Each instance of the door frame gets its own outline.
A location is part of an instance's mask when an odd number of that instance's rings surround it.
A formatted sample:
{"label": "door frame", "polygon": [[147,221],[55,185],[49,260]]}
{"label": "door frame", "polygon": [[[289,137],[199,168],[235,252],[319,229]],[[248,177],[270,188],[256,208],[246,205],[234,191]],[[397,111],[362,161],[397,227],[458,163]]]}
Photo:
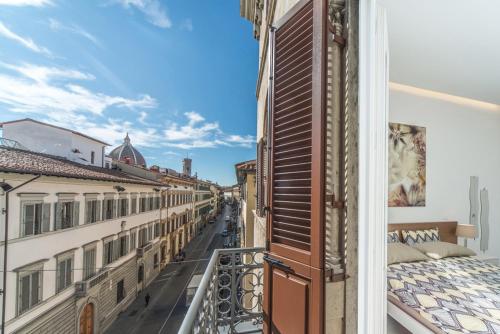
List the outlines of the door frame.
{"label": "door frame", "polygon": [[86,300],[78,310],[77,325],[77,333],[81,334],[80,327],[80,323],[85,309],[88,305],[92,305],[92,333],[94,334],[98,332],[97,321],[96,322],[97,310],[96,301],[91,298],[87,300]]}
{"label": "door frame", "polygon": [[360,0],[359,7],[359,95],[359,178],[358,223],[358,333],[386,334],[387,319],[386,272],[387,262],[386,258],[387,208],[387,182],[388,164],[387,159],[388,95],[388,53],[386,11],[376,0],[370,1]]}

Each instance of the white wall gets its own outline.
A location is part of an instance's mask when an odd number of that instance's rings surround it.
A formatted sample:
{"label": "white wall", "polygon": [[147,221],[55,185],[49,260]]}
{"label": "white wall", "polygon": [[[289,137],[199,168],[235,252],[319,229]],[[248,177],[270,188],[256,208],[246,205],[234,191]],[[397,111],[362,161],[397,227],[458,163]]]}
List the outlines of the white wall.
{"label": "white wall", "polygon": [[[8,139],[15,140],[28,149],[34,151],[59,156],[83,164],[91,164],[91,151],[95,152],[94,166],[103,167],[103,144],[76,134],[64,130],[41,124],[29,121],[23,121],[21,122],[9,123],[3,125],[3,136]],[[71,151],[76,148],[82,153],[76,154]],[[86,159],[86,161],[81,159],[80,158]]]}
{"label": "white wall", "polygon": [[[426,207],[402,208],[389,208],[389,223],[410,222],[423,222],[451,220],[466,224],[469,220],[469,180],[472,175],[479,177],[480,189],[485,187],[489,190],[490,202],[490,239],[489,254],[500,256],[500,243],[496,242],[500,234],[500,204],[500,179],[500,111],[485,110],[480,104],[467,103],[444,96],[442,98],[423,96],[391,89],[390,94],[390,121],[427,127],[427,172]],[[479,237],[475,240],[469,240],[469,247],[479,253]]]}
{"label": "white wall", "polygon": [[[97,240],[96,268],[102,267],[102,239],[114,235],[115,240],[120,232],[129,230],[159,220],[160,216],[159,209],[84,225],[85,193],[99,193],[97,199],[102,200],[105,193],[115,193],[114,183],[86,180],[70,179],[44,176],[32,183],[26,185],[10,194],[9,207],[9,228],[8,265],[6,304],[6,320],[9,321],[8,332],[14,331],[69,297],[74,293],[74,285],[61,293],[56,293],[56,278],[57,254],[74,249],[74,268],[83,268],[83,245]],[[58,201],[58,192],[65,193],[77,193],[74,199],[80,202],[79,225],[69,229],[48,232],[34,236],[20,237],[21,217],[21,199],[17,193],[48,193],[42,200],[46,203],[52,203],[51,212],[51,227],[54,223],[54,203]],[[42,291],[43,301],[28,312],[16,317],[17,296],[15,292],[17,288],[17,274],[12,270],[43,259],[47,260],[44,264],[43,287]],[[34,176],[9,173],[0,173],[0,180],[4,180],[13,186],[18,185]],[[121,183],[126,189],[126,193],[153,193],[153,186]],[[112,267],[117,267],[131,258],[136,256],[134,250],[125,256],[112,263]],[[82,281],[82,270],[74,270],[73,282]],[[5,195],[0,192],[0,209],[5,207]],[[4,248],[3,243],[0,248],[1,259],[0,264],[3,269],[3,256]],[[5,219],[1,219],[0,231],[4,230]],[[167,210],[165,207],[162,211],[162,219],[166,218]],[[0,286],[4,283],[0,276]],[[3,242],[3,231],[0,238]],[[125,222],[123,230],[121,222]],[[152,242],[158,242],[156,237]],[[116,193],[115,199],[119,197]]]}

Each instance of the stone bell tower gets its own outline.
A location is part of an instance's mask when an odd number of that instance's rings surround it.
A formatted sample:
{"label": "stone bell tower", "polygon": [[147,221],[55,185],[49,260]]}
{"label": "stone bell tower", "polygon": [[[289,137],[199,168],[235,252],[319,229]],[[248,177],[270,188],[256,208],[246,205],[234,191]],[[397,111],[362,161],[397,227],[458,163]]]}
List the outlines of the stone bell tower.
{"label": "stone bell tower", "polygon": [[192,168],[191,170],[192,164],[192,159],[188,158],[184,158],[183,161],[183,174],[187,176],[191,176],[191,174]]}

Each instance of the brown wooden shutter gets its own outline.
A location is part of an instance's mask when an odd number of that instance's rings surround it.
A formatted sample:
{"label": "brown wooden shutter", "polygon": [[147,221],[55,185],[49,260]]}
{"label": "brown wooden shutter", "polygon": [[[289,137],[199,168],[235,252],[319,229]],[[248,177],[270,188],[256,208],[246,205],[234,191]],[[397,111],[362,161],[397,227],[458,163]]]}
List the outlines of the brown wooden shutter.
{"label": "brown wooden shutter", "polygon": [[268,198],[269,212],[268,216],[269,248],[264,269],[265,286],[264,290],[265,333],[322,333],[324,329],[324,211],[325,122],[326,102],[325,98],[327,37],[326,15],[327,11],[326,0],[302,0],[281,18],[271,30],[271,66],[268,151],[269,155]]}
{"label": "brown wooden shutter", "polygon": [[262,139],[258,142],[257,149],[257,164],[256,168],[257,188],[256,194],[257,192],[256,207],[256,212],[258,216],[262,216],[263,212],[264,204],[264,196],[265,192],[264,183],[264,140]]}

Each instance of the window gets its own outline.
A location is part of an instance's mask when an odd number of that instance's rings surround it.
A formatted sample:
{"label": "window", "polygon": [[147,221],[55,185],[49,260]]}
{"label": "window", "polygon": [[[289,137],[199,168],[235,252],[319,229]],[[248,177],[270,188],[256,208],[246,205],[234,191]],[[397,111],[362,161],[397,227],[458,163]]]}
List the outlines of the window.
{"label": "window", "polygon": [[161,197],[157,196],[155,197],[154,198],[154,209],[156,210],[160,208],[160,198]]}
{"label": "window", "polygon": [[18,287],[18,314],[22,314],[36,305],[41,301],[42,295],[42,279],[43,267],[39,267],[37,268],[27,268],[19,272]]}
{"label": "window", "polygon": [[147,232],[148,238],[147,240],[149,241],[153,239],[153,226],[154,225],[150,224],[147,229],[148,229],[148,234]]}
{"label": "window", "polygon": [[161,207],[164,208],[165,208],[166,204],[166,198],[165,194],[162,193],[161,198]]}
{"label": "window", "polygon": [[167,197],[168,206],[170,207],[173,206],[172,201],[172,195],[169,194]]}
{"label": "window", "polygon": [[159,223],[155,223],[154,228],[154,237],[156,238],[160,236],[160,225]]}
{"label": "window", "polygon": [[73,227],[78,225],[79,221],[79,202],[73,201],[66,201],[62,202],[58,202],[56,205],[56,230],[64,229]]}
{"label": "window", "polygon": [[128,212],[128,199],[126,198],[121,198],[119,201],[119,217],[122,217],[127,216]]}
{"label": "window", "polygon": [[58,257],[57,266],[56,290],[56,292],[59,292],[65,289],[71,285],[73,281],[73,256],[67,257],[60,259]]}
{"label": "window", "polygon": [[104,265],[107,265],[113,262],[113,240],[111,240],[104,243],[103,262]]}
{"label": "window", "polygon": [[43,232],[48,232],[50,229],[50,203],[44,203],[41,202],[37,203],[22,203],[22,221],[21,236],[25,236],[41,234]]}
{"label": "window", "polygon": [[96,272],[96,249],[94,246],[93,248],[89,248],[84,250],[83,267],[83,279],[85,280],[93,276]]}
{"label": "window", "polygon": [[139,231],[139,247],[142,247],[147,244],[148,240],[147,239],[147,229],[145,228],[141,228]]}
{"label": "window", "polygon": [[134,250],[136,247],[136,234],[138,234],[134,231],[135,232],[131,232],[130,237],[130,251]]}
{"label": "window", "polygon": [[154,269],[158,268],[158,253],[155,253],[154,256],[153,265]]}
{"label": "window", "polygon": [[95,162],[95,152],[93,151],[91,151],[91,164],[94,164]]}
{"label": "window", "polygon": [[116,302],[117,304],[121,302],[125,297],[125,290],[124,285],[124,281],[123,279],[119,281],[118,280],[117,287],[117,300]]}
{"label": "window", "polygon": [[110,198],[111,199],[105,199],[103,202],[103,219],[106,220],[113,219],[114,217],[115,210],[116,206],[116,201],[115,203],[114,199]]}
{"label": "window", "polygon": [[147,198],[144,196],[143,195],[140,199],[140,203],[139,212],[141,213],[146,211],[147,203]]}
{"label": "window", "polygon": [[120,237],[119,241],[119,245],[120,249],[119,252],[120,256],[125,256],[128,252],[128,236],[125,235],[125,236]]}
{"label": "window", "polygon": [[137,199],[136,197],[132,197],[131,200],[131,210],[130,214],[136,214],[137,212]]}
{"label": "window", "polygon": [[88,200],[86,201],[86,205],[85,216],[86,214],[85,220],[85,224],[95,223],[95,222],[100,220],[100,202],[97,200]]}
{"label": "window", "polygon": [[148,199],[148,211],[154,210],[153,209],[153,205],[154,207],[153,199],[155,199],[151,196],[149,196]]}

